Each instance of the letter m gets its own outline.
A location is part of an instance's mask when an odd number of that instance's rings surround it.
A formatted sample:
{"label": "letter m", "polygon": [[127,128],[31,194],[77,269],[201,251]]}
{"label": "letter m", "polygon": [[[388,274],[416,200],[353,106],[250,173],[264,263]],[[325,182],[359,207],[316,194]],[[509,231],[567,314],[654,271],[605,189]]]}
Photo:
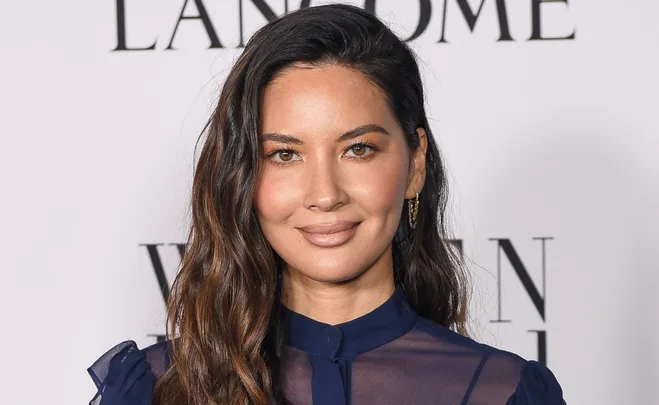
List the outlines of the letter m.
{"label": "letter m", "polygon": [[[500,37],[497,41],[511,41],[513,40],[510,34],[506,9],[505,0],[495,0],[497,9],[498,19],[500,31]],[[481,0],[478,10],[475,13],[471,8],[467,0],[456,0],[457,3],[469,27],[471,32],[473,32],[477,21],[480,15],[486,0]],[[445,0],[444,4],[442,20],[442,32],[440,40],[437,42],[446,43],[445,34],[447,23],[447,6],[450,0]]]}

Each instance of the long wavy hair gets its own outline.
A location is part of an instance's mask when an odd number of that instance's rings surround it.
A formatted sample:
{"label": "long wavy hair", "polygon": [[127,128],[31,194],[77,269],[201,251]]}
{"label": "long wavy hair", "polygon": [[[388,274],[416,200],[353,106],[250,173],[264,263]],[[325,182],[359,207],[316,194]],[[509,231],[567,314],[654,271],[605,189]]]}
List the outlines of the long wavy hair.
{"label": "long wavy hair", "polygon": [[393,243],[394,272],[396,283],[403,286],[410,304],[419,315],[466,335],[465,322],[467,299],[466,277],[459,255],[448,239],[446,231],[447,177],[425,113],[423,87],[417,63],[411,49],[373,15],[356,7],[335,4],[302,9],[270,22],[253,35],[228,75],[216,107],[202,133],[205,138],[195,169],[191,200],[191,225],[180,271],[173,285],[168,306],[167,331],[171,366],[158,380],[154,393],[155,405],[258,405],[287,403],[279,383],[284,333],[279,312],[281,259],[272,249],[260,228],[253,201],[262,161],[259,136],[263,91],[272,79],[297,62],[315,65],[338,64],[357,69],[381,90],[404,133],[411,153],[421,145],[416,129],[421,126],[428,133],[425,184],[421,192],[416,229],[409,228],[405,206]]}

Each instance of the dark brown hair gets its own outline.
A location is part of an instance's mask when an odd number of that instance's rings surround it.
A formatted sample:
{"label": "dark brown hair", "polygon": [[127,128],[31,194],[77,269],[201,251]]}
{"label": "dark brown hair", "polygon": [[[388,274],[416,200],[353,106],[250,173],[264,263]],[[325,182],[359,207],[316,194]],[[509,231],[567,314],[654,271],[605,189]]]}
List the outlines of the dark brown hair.
{"label": "dark brown hair", "polygon": [[204,130],[205,140],[195,169],[191,200],[191,227],[180,271],[174,283],[168,305],[168,334],[171,365],[155,386],[154,404],[163,405],[260,405],[285,403],[279,381],[280,360],[284,337],[279,312],[279,273],[282,261],[269,245],[260,228],[252,201],[257,183],[262,153],[258,139],[263,90],[276,75],[298,61],[313,65],[341,64],[358,70],[380,88],[403,131],[411,152],[419,148],[418,127],[424,128],[428,135],[426,178],[420,198],[416,230],[409,227],[405,207],[393,242],[394,280],[404,288],[410,304],[420,315],[465,334],[466,287],[464,271],[456,254],[446,240],[445,208],[447,201],[447,181],[442,162],[425,113],[423,88],[417,63],[410,48],[372,14],[352,6],[330,5],[302,9],[270,22],[253,35],[228,75],[215,110]]}

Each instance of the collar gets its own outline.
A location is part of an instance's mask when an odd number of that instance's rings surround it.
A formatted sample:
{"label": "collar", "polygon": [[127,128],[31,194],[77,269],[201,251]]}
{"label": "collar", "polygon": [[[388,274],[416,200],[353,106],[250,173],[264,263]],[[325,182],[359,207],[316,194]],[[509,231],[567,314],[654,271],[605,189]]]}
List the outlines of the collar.
{"label": "collar", "polygon": [[373,349],[394,340],[409,331],[417,320],[418,316],[411,308],[408,303],[404,292],[401,286],[397,286],[391,297],[381,305],[369,313],[350,321],[336,325],[332,325],[317,321],[293,311],[281,304],[286,333],[286,344],[304,351],[309,355],[319,356],[332,361],[353,358],[359,354]]}

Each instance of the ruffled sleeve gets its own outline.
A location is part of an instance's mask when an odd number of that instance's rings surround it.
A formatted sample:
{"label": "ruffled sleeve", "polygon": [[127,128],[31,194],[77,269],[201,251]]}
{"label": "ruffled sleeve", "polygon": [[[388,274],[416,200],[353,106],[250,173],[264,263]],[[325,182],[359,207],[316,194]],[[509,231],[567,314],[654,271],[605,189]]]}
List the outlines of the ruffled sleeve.
{"label": "ruffled sleeve", "polygon": [[565,405],[562,389],[554,375],[547,367],[536,361],[527,361],[522,367],[520,375],[520,380],[515,391],[509,398],[505,405]]}
{"label": "ruffled sleeve", "polygon": [[134,341],[125,341],[115,346],[103,355],[87,370],[97,388],[97,393],[89,404],[94,405],[150,405],[155,376],[151,371],[145,353],[139,349]]}

